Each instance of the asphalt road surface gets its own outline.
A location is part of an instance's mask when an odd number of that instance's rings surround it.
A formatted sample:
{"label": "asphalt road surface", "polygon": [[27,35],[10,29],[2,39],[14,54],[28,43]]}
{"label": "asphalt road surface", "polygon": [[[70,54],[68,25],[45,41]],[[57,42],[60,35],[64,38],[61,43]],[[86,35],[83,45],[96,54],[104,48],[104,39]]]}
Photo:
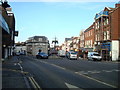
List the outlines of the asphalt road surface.
{"label": "asphalt road surface", "polygon": [[89,88],[116,88],[120,87],[118,81],[119,83],[119,71],[120,73],[119,67],[120,63],[118,62],[114,62],[94,61],[80,60],[82,59],[74,60],[70,60],[66,58],[59,58],[53,59],[55,58],[45,59],[37,59],[33,57],[29,56],[19,56],[19,60],[21,61],[21,66],[25,72],[29,73],[25,75],[29,75],[26,77],[30,77],[34,78],[35,83],[37,83],[37,87],[38,86],[43,90],[44,90],[47,88],[61,88],[70,89],[74,88],[83,90]]}

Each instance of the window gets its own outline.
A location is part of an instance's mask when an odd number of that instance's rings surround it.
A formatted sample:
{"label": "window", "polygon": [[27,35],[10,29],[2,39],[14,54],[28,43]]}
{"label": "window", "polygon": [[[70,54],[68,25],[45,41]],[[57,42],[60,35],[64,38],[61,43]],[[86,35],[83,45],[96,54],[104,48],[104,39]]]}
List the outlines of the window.
{"label": "window", "polygon": [[98,34],[98,42],[100,39],[100,34]]}
{"label": "window", "polygon": [[42,38],[39,38],[39,41],[42,41]]}
{"label": "window", "polygon": [[104,32],[104,40],[108,39],[107,38],[107,34],[108,33]]}
{"label": "window", "polygon": [[109,23],[108,18],[104,18],[104,25],[107,25]]}
{"label": "window", "polygon": [[107,24],[109,24],[108,17],[107,19]]}
{"label": "window", "polygon": [[97,36],[96,34],[95,39],[97,42]]}
{"label": "window", "polygon": [[107,31],[107,40],[111,39],[110,38],[109,31]]}
{"label": "window", "polygon": [[97,28],[99,28],[99,21],[97,24]]}
{"label": "window", "polygon": [[97,23],[95,25],[97,30]]}
{"label": "window", "polygon": [[92,39],[91,41],[91,48],[92,46]]}

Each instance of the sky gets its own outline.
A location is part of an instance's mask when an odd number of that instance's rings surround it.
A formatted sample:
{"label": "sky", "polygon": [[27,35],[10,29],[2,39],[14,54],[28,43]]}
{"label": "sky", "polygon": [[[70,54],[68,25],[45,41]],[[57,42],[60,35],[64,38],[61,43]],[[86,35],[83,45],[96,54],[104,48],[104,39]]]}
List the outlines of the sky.
{"label": "sky", "polygon": [[9,2],[10,6],[11,4],[12,12],[13,12],[15,16],[16,26],[16,32],[18,29],[19,33],[18,37],[16,37],[15,42],[19,42],[18,41],[22,42],[26,41],[29,37],[36,36],[46,36],[51,44],[52,40],[56,37],[60,45],[64,42],[65,38],[69,38],[73,36],[79,36],[80,31],[84,29],[87,29],[94,21],[95,14],[98,13],[104,9],[104,7],[113,7],[114,9],[116,2],[57,2],[51,1],[53,2],[49,2],[45,1],[47,2]]}

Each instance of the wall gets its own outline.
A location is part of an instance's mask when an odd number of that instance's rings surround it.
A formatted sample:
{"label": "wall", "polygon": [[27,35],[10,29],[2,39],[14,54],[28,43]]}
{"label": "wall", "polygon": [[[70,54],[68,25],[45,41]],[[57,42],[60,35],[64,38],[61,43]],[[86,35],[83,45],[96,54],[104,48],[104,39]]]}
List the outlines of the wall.
{"label": "wall", "polygon": [[118,60],[118,59],[120,56],[120,43],[119,45],[120,41],[120,4],[119,7],[116,8],[111,14],[111,32],[112,46],[112,59],[113,61]]}
{"label": "wall", "polygon": [[0,26],[0,62],[2,58],[2,28]]}
{"label": "wall", "polygon": [[25,50],[26,51],[27,50],[26,46],[16,46],[14,50],[14,52],[19,52],[20,51],[21,53],[21,50]]}
{"label": "wall", "polygon": [[120,26],[120,15],[119,11],[120,13],[120,8],[114,11],[113,12],[111,15],[111,39],[114,40],[118,40],[120,36],[120,30],[119,32]]}
{"label": "wall", "polygon": [[89,28],[84,31],[85,37],[84,39],[85,43],[85,48],[93,48],[94,42],[94,22]]}
{"label": "wall", "polygon": [[119,46],[119,41],[117,40],[112,40],[112,48],[111,46],[112,50],[112,61],[114,61],[118,60],[119,56],[119,51],[120,53]]}

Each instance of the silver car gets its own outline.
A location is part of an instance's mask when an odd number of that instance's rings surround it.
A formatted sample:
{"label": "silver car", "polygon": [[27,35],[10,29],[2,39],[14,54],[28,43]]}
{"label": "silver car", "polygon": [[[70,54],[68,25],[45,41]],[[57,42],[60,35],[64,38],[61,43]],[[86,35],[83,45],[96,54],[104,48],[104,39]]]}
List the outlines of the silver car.
{"label": "silver car", "polygon": [[69,59],[76,59],[77,61],[77,53],[73,51],[69,51],[68,53],[67,51],[66,57]]}

